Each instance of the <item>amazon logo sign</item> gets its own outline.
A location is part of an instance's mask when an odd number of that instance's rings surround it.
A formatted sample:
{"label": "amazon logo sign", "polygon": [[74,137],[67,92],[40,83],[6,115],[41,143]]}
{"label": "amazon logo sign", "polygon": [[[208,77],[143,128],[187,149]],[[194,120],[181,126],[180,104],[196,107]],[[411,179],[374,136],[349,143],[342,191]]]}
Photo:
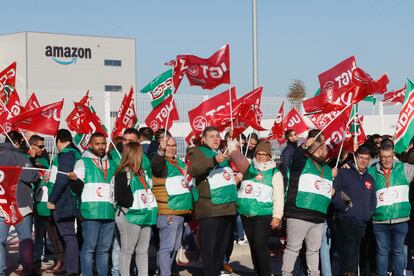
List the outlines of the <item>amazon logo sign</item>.
{"label": "amazon logo sign", "polygon": [[91,59],[92,57],[92,53],[91,48],[74,47],[64,46],[53,46],[47,45],[45,48],[45,56],[48,57],[52,58],[55,62],[59,64],[64,65],[76,64],[79,58],[80,59]]}

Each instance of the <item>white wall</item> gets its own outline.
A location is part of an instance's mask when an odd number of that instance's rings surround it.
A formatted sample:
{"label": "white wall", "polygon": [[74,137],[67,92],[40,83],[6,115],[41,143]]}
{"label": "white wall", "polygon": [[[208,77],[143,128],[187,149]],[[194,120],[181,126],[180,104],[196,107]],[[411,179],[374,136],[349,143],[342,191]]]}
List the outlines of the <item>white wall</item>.
{"label": "white wall", "polygon": [[[65,117],[73,108],[73,101],[77,101],[89,90],[93,100],[93,106],[103,122],[105,120],[104,107],[104,91],[105,85],[121,85],[123,89],[122,93],[116,92],[110,93],[111,103],[111,111],[117,111],[124,93],[128,92],[131,86],[136,86],[136,46],[135,39],[125,38],[111,38],[105,37],[39,33],[27,32],[0,36],[0,46],[1,58],[8,57],[0,60],[0,68],[3,68],[12,62],[17,60],[17,88],[24,104],[33,91],[37,93],[41,105],[65,99],[63,113]],[[76,63],[65,65],[59,64],[50,57],[46,56],[46,46],[52,46],[87,48],[91,49],[91,59],[77,58]],[[104,59],[122,60],[122,66],[104,66]],[[71,58],[58,58],[58,60],[65,62],[73,60]],[[26,43],[27,45],[27,76],[26,73]],[[62,127],[67,126],[62,120]]]}

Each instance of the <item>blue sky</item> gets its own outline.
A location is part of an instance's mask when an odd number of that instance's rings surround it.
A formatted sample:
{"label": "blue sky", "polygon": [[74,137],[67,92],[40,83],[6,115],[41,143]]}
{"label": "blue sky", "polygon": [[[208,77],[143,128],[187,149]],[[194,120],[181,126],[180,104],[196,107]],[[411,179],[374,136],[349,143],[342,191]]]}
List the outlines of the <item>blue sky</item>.
{"label": "blue sky", "polygon": [[[237,86],[239,95],[249,91],[253,88],[252,65],[252,41],[251,0],[122,0],[118,1],[100,0],[82,0],[60,1],[54,0],[24,1],[14,0],[2,5],[2,23],[0,27],[0,33],[8,33],[24,31],[32,31],[136,38],[137,46],[137,84],[139,89],[157,75],[168,69],[163,63],[172,59],[178,54],[190,53],[202,57],[207,57],[226,43],[230,43],[232,84]],[[407,78],[414,78],[413,53],[413,35],[414,25],[412,17],[414,1],[404,0],[387,1],[383,0],[368,0],[326,1],[322,0],[302,1],[257,0],[259,63],[259,84],[264,86],[264,94],[268,96],[285,96],[292,79],[302,79],[310,96],[318,87],[317,75],[344,59],[352,55],[356,56],[358,65],[376,78],[384,72],[388,72],[390,81],[389,89],[399,88],[403,86]],[[190,87],[185,81],[181,88],[183,94],[200,93],[216,94],[227,88],[223,85],[210,92],[196,87]]]}

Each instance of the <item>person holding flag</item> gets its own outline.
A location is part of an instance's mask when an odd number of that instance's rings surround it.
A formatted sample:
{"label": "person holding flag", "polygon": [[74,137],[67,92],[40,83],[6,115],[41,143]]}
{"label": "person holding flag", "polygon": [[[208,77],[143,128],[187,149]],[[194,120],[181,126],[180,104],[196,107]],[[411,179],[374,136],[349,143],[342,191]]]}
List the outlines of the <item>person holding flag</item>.
{"label": "person holding flag", "polygon": [[[17,184],[16,195],[18,210],[17,209],[18,215],[23,217],[21,221],[14,225],[19,241],[19,254],[23,267],[23,275],[33,275],[34,273],[33,251],[32,228],[33,198],[32,183],[38,181],[39,177],[37,171],[33,170],[23,170]],[[6,142],[0,144],[0,166],[8,166],[31,167],[32,166],[28,158],[19,151],[20,147],[23,142],[23,137],[18,131],[12,131],[6,134]],[[5,275],[6,271],[6,249],[7,239],[9,232],[10,224],[6,224],[5,215],[9,216],[0,208],[0,275]],[[12,183],[8,183],[8,185],[12,185]]]}
{"label": "person holding flag", "polygon": [[238,191],[237,207],[237,211],[241,216],[242,221],[250,247],[251,256],[255,271],[257,275],[270,276],[272,273],[268,240],[272,231],[281,226],[281,220],[283,215],[284,199],[283,201],[284,191],[283,178],[280,172],[276,167],[276,163],[272,160],[271,145],[269,141],[262,141],[256,147],[253,160],[249,160],[241,153],[234,141],[228,141],[228,148],[231,160],[244,176]]}
{"label": "person holding flag", "polygon": [[89,148],[83,153],[81,159],[77,161],[73,172],[69,173],[70,180],[77,181],[71,185],[72,190],[79,194],[81,199],[80,208],[83,242],[80,257],[82,275],[89,276],[93,276],[93,263],[95,258],[96,268],[99,275],[109,275],[109,253],[112,243],[115,224],[114,220],[115,216],[115,209],[112,204],[111,197],[110,181],[114,175],[117,165],[113,160],[109,159],[105,151],[107,144],[104,134],[96,132],[91,135]]}
{"label": "person holding flag", "polygon": [[382,140],[379,151],[379,161],[369,168],[368,171],[375,180],[375,184],[374,188],[376,193],[377,203],[373,218],[373,228],[377,246],[376,262],[377,268],[376,272],[378,276],[383,276],[387,275],[388,261],[389,253],[391,252],[394,276],[403,276],[406,265],[406,255],[404,247],[406,236],[408,232],[408,223],[410,219],[410,214],[411,208],[409,200],[409,189],[410,183],[414,178],[414,165],[399,162],[394,159],[394,143],[390,140]]}
{"label": "person holding flag", "polygon": [[166,136],[166,138],[160,140],[160,145],[157,152],[153,156],[151,160],[151,164],[153,175],[153,183],[154,181],[153,191],[158,203],[158,210],[157,225],[160,241],[158,255],[159,271],[159,275],[163,276],[167,276],[171,275],[171,268],[177,252],[181,244],[184,224],[184,216],[190,214],[193,207],[193,202],[198,199],[192,197],[197,195],[195,188],[188,179],[187,170],[187,165],[176,157],[177,149],[177,144],[175,139],[171,136]]}
{"label": "person holding flag", "polygon": [[202,135],[203,145],[191,148],[189,152],[189,174],[195,179],[197,188],[200,195],[199,199],[195,206],[195,216],[199,223],[199,233],[204,275],[213,276],[219,275],[222,267],[228,241],[221,238],[226,237],[230,237],[230,232],[233,228],[234,218],[236,211],[237,190],[233,172],[227,156],[219,151],[221,139],[218,128],[211,126],[205,128]]}
{"label": "person holding flag", "polygon": [[82,156],[73,142],[71,133],[66,129],[60,129],[57,134],[56,139],[56,147],[59,152],[52,163],[52,171],[50,181],[52,184],[51,191],[48,197],[47,208],[51,210],[52,214],[65,245],[64,262],[63,269],[60,274],[67,275],[77,275],[79,272],[79,248],[75,228],[75,221],[79,214],[78,205],[78,200],[72,192],[69,186],[71,181],[66,173],[73,172],[76,161]]}
{"label": "person holding flag", "polygon": [[282,275],[287,276],[292,274],[296,260],[304,240],[306,241],[306,260],[308,268],[308,275],[320,275],[319,266],[319,252],[321,245],[323,230],[323,225],[325,221],[329,204],[333,193],[332,184],[333,177],[331,168],[325,163],[328,153],[328,151],[323,134],[316,130],[310,130],[309,137],[314,131],[319,133],[315,136],[308,139],[305,144],[298,148],[293,156],[287,193],[287,199],[285,207],[285,216],[287,219],[287,243],[283,256]]}

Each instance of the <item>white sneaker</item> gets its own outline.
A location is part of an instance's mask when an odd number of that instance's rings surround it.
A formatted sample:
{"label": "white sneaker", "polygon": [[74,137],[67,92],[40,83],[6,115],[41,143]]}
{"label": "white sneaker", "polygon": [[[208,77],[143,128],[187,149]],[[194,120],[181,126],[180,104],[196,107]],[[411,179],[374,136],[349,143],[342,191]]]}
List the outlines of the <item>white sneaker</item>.
{"label": "white sneaker", "polygon": [[248,245],[249,244],[247,239],[245,239],[237,241],[237,244],[240,245]]}

